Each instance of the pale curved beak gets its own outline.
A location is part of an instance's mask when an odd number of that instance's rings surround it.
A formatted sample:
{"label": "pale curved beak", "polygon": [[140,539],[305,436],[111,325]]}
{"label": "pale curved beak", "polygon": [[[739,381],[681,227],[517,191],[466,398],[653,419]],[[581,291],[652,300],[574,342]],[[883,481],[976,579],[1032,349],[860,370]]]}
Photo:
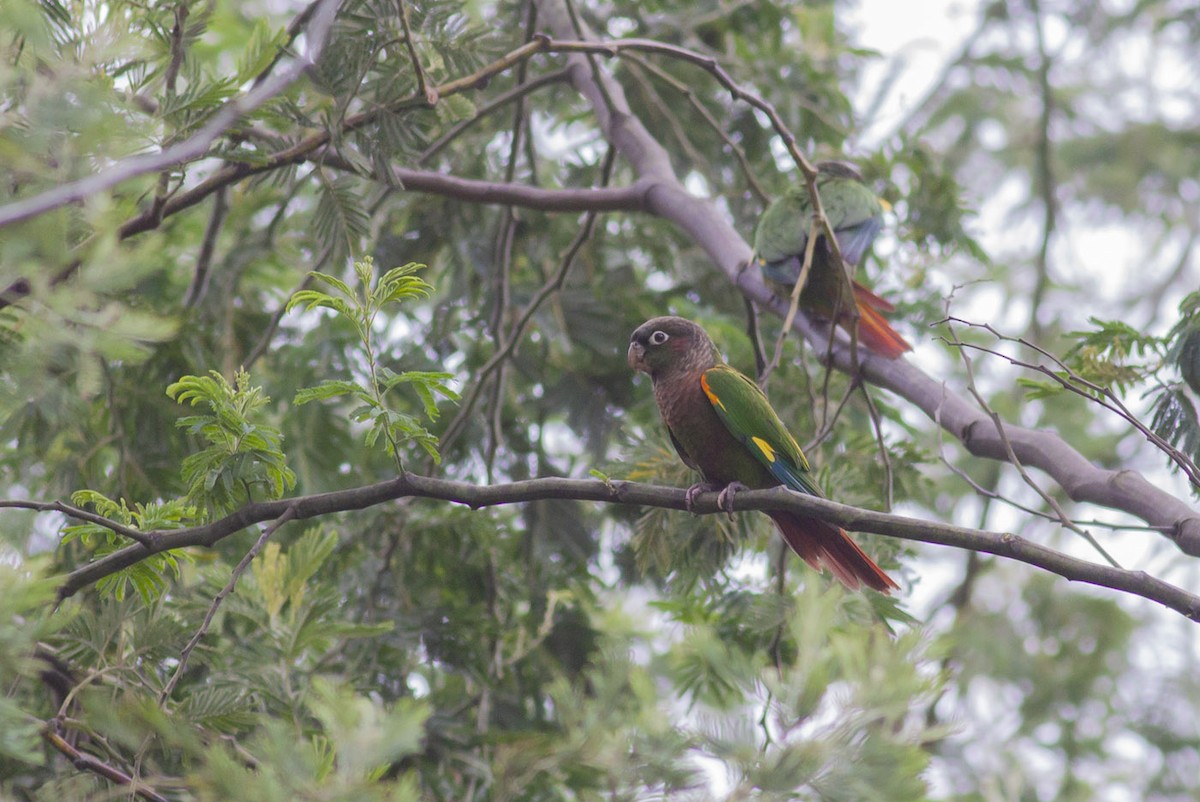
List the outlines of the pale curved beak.
{"label": "pale curved beak", "polygon": [[631,342],[627,354],[627,361],[632,370],[645,372],[645,366],[643,360],[645,352],[645,347],[641,344],[637,342]]}

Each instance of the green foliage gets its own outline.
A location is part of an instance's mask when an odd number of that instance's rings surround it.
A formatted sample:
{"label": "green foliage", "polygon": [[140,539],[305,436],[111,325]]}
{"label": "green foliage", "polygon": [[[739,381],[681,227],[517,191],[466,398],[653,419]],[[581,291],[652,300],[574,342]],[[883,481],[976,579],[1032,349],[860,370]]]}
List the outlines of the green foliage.
{"label": "green foliage", "polygon": [[[1150,605],[982,556],[856,533],[855,540],[907,586],[893,597],[850,593],[788,556],[764,515],[706,516],[557,499],[476,510],[431,500],[405,499],[280,528],[215,609],[254,534],[146,558],[57,604],[51,577],[135,545],[106,529],[51,513],[0,510],[0,798],[104,800],[132,793],[61,755],[38,731],[53,726],[85,753],[172,799],[564,799],[1047,800],[1195,798],[1199,683],[1193,624],[1156,617]],[[506,206],[487,186],[577,190],[600,185],[608,142],[588,104],[558,72],[569,56],[546,52],[479,79],[475,71],[550,27],[548,4],[344,0],[326,48],[300,79],[220,136],[206,153],[2,230],[0,247],[0,477],[6,498],[73,501],[143,533],[202,524],[253,500],[362,487],[406,464],[478,484],[554,476],[637,479],[685,487],[696,479],[666,443],[646,378],[631,376],[623,354],[631,329],[668,311],[701,320],[742,371],[755,365],[744,302],[692,237],[659,214],[676,196],[651,192],[656,212],[603,211],[586,243],[575,210]],[[947,311],[1068,355],[1068,369],[1112,393],[1185,452],[1200,450],[1197,296],[1190,251],[1196,222],[1196,94],[1171,71],[1191,58],[1200,32],[1191,6],[1152,0],[1116,13],[1089,3],[987,5],[977,9],[978,35],[918,97],[902,56],[865,49],[843,3],[571,2],[578,21],[611,38],[648,39],[693,50],[774,106],[809,158],[852,158],[895,209],[865,271],[918,349],[910,361],[955,393],[968,378],[921,327]],[[312,21],[288,4],[0,1],[0,207],[179,143],[312,45]],[[973,457],[904,398],[871,387],[874,415],[852,383],[791,337],[768,390],[834,500],[1002,531],[1059,548],[1061,528],[1025,511],[1048,509],[1006,466]],[[768,197],[797,179],[779,134],[697,62],[646,51],[594,61],[621,83],[636,118],[661,142],[676,173],[747,236]],[[978,354],[974,389],[1009,421],[1057,432],[1097,466],[1137,469],[1166,486],[1161,456],[1109,411],[1051,381],[1014,393],[1020,370]],[[1121,564],[1190,588],[1194,562],[1158,534],[1112,532],[1097,523],[1096,538],[1121,542]],[[634,185],[636,154],[619,150],[608,184]],[[1070,516],[1107,517],[1045,485]],[[1046,32],[1051,94],[1043,96],[1037,31]],[[1138,245],[1126,262],[1106,245],[1117,231]],[[213,614],[167,698],[183,649]],[[770,352],[779,322],[760,314],[760,339]],[[439,416],[460,389],[472,408]],[[524,336],[507,339],[536,298]],[[423,87],[463,87],[431,102]]]}
{"label": "green foliage", "polygon": [[[1200,393],[1200,292],[1193,292],[1185,297],[1179,306],[1180,318],[1167,337],[1165,359],[1176,367],[1184,383],[1172,382],[1163,384],[1156,390],[1151,427],[1158,435],[1190,457],[1193,462],[1200,462],[1200,418],[1196,406]],[[1193,492],[1200,493],[1200,487],[1194,487]]]}
{"label": "green foliage", "polygon": [[1163,338],[1146,334],[1122,321],[1106,321],[1093,317],[1088,319],[1096,328],[1092,330],[1068,333],[1077,340],[1063,360],[1083,379],[1104,388],[1114,388],[1122,392],[1143,381],[1159,367],[1164,344]]}
{"label": "green foliage", "polygon": [[[252,564],[251,576],[227,602],[218,618],[212,641],[232,648],[208,649],[205,670],[185,677],[175,692],[180,701],[164,711],[157,700],[182,644],[207,610],[207,598],[185,603],[168,614],[161,602],[150,604],[112,598],[93,609],[80,608],[53,641],[60,658],[93,666],[109,680],[104,687],[81,695],[82,705],[118,743],[131,740],[150,766],[171,772],[183,761],[192,766],[197,792],[204,798],[258,799],[289,798],[318,789],[330,799],[416,799],[412,777],[397,776],[390,770],[396,761],[417,751],[429,710],[426,704],[409,698],[387,703],[345,685],[336,669],[322,666],[355,639],[372,638],[393,630],[390,622],[366,624],[347,618],[339,592],[329,583],[337,537],[315,526],[293,541],[286,550],[272,540]],[[209,598],[226,579],[231,566],[220,561],[206,567],[201,587]]]}
{"label": "green foliage", "polygon": [[1196,395],[1200,397],[1200,292],[1193,292],[1186,296],[1179,306],[1180,318],[1168,336],[1169,345],[1166,356],[1176,364],[1182,378]]}
{"label": "green foliage", "polygon": [[[104,518],[143,532],[163,532],[184,527],[196,521],[196,509],[181,499],[149,504],[135,503],[131,510],[125,500],[115,501],[96,491],[82,490],[72,494],[72,502],[82,507],[89,507]],[[169,586],[170,576],[179,577],[180,561],[190,562],[192,558],[187,552],[167,551],[152,555],[128,567],[101,579],[97,584],[97,590],[103,595],[111,595],[122,601],[132,586],[147,604],[162,595]],[[97,523],[87,522],[62,527],[62,547],[77,539],[93,557],[100,558],[130,544],[128,539]]]}
{"label": "green foliage", "polygon": [[38,746],[40,726],[37,718],[31,716],[23,694],[17,694],[20,688],[38,682],[39,662],[32,656],[38,641],[51,633],[56,623],[48,613],[56,595],[55,581],[42,576],[43,567],[40,561],[31,561],[21,570],[0,562],[0,681],[7,691],[0,699],[0,768],[11,765],[10,760],[22,764],[41,764],[45,761]]}
{"label": "green foliage", "polygon": [[892,639],[879,627],[866,627],[854,616],[848,595],[809,584],[789,604],[786,615],[777,608],[760,622],[793,646],[790,658],[764,674],[760,662],[705,625],[697,625],[673,651],[671,674],[677,681],[694,684],[694,700],[718,707],[701,718],[700,731],[704,751],[727,764],[733,776],[741,778],[734,793],[754,793],[769,799],[826,799],[919,800],[927,798],[920,776],[930,761],[923,744],[945,736],[939,727],[929,727],[913,709],[933,701],[943,681],[930,664],[918,632]]}
{"label": "green foliage", "polygon": [[252,418],[271,401],[259,387],[250,386],[250,374],[239,370],[232,385],[219,372],[211,371],[208,377],[184,376],[167,388],[166,394],[178,403],[207,407],[207,414],[187,416],[177,421],[177,425],[208,443],[208,447],[185,458],[181,467],[183,479],[188,488],[187,501],[203,511],[204,519],[212,520],[254,500],[256,487],[267,500],[278,499],[295,485],[295,474],[287,466],[282,447],[282,435],[277,428],[255,422]]}
{"label": "green foliage", "polygon": [[355,421],[371,423],[366,435],[366,444],[372,448],[383,436],[387,451],[402,471],[401,444],[414,440],[436,461],[440,461],[437,437],[427,430],[418,417],[392,406],[387,399],[389,393],[402,385],[411,388],[418,398],[424,415],[432,421],[439,417],[436,396],[456,401],[460,396],[447,384],[453,374],[439,371],[406,371],[398,373],[379,362],[375,331],[377,321],[387,305],[426,297],[433,287],[414,274],[426,266],[413,263],[389,270],[372,283],[374,276],[373,260],[368,257],[356,263],[357,291],[332,275],[314,272],[309,275],[336,290],[336,295],[317,290],[303,290],[294,294],[286,308],[304,306],[306,310],[328,308],[352,323],[365,352],[368,374],[364,383],[342,380],[325,380],[320,385],[298,391],[294,401],[299,404],[345,396],[360,404],[350,412]]}

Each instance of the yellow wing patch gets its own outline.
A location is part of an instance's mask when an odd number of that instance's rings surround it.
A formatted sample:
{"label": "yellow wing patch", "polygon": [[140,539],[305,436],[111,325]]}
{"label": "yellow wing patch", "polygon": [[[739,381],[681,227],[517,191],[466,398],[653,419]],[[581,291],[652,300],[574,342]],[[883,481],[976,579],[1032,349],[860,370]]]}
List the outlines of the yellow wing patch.
{"label": "yellow wing patch", "polygon": [[718,407],[722,410],[726,409],[724,405],[716,394],[711,389],[707,380],[707,377],[702,374],[700,380],[702,389],[713,405]]}
{"label": "yellow wing patch", "polygon": [[776,456],[775,449],[767,442],[761,438],[757,437],[750,438],[770,464],[776,462]]}

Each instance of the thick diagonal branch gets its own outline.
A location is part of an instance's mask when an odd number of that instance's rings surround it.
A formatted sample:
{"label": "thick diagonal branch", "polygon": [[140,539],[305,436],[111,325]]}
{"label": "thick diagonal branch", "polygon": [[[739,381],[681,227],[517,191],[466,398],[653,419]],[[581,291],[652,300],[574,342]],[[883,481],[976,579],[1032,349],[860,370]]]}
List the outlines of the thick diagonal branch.
{"label": "thick diagonal branch", "polygon": [[[973,455],[1006,461],[1009,445],[1024,465],[1039,468],[1052,477],[1074,501],[1093,503],[1131,513],[1167,534],[1186,554],[1200,557],[1200,512],[1151,483],[1137,472],[1107,470],[1095,466],[1054,432],[1030,429],[1005,423],[1003,438],[986,414],[964,397],[904,359],[890,360],[860,349],[856,360],[845,341],[837,341],[829,353],[834,366],[849,373],[858,368],[869,382],[899,394],[962,442]],[[755,271],[744,270],[752,249],[713,203],[688,193],[673,170],[667,152],[630,109],[620,84],[603,70],[593,71],[580,53],[568,56],[571,82],[590,104],[602,130],[647,185],[645,194],[650,211],[674,223],[692,238],[745,296],[782,317],[787,313],[787,303],[772,296]],[[561,0],[538,0],[539,15],[556,38],[567,39],[577,36]],[[828,337],[801,315],[792,324],[813,344],[818,355],[827,353]]]}

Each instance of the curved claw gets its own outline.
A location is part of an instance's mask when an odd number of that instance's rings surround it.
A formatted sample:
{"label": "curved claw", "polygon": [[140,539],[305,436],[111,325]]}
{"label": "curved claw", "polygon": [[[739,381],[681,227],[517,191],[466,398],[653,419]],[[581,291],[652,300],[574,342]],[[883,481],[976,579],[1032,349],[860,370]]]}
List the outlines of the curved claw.
{"label": "curved claw", "polygon": [[686,491],[685,496],[685,501],[687,512],[694,513],[695,498],[701,493],[721,490],[721,485],[707,482],[700,482],[690,486]]}
{"label": "curved claw", "polygon": [[725,486],[720,492],[718,496],[718,506],[726,511],[732,521],[733,515],[733,497],[737,491],[750,489],[741,482],[735,481]]}

